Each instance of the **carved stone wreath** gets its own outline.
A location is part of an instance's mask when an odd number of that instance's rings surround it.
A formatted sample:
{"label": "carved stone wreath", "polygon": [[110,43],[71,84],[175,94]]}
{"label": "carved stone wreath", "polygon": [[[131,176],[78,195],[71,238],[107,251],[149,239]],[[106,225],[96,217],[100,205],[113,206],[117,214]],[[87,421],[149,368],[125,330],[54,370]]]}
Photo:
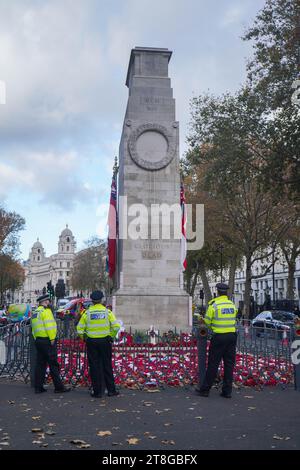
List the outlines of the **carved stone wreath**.
{"label": "carved stone wreath", "polygon": [[[134,131],[132,132],[128,141],[128,146],[130,154],[135,163],[141,167],[148,170],[158,170],[163,168],[167,166],[172,160],[174,158],[176,146],[176,140],[174,135],[165,127],[161,125],[152,123],[146,123],[148,124],[141,125]],[[160,134],[166,139],[167,145],[167,149],[166,153],[164,157],[158,161],[153,162],[145,159],[140,156],[137,150],[137,142],[140,136],[148,131],[152,131],[156,132]]]}

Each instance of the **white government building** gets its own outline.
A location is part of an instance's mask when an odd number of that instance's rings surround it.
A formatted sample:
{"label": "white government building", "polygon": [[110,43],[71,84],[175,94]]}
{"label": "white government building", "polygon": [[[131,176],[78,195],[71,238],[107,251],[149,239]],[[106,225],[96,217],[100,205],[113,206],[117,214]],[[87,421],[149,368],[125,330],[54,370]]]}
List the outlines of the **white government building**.
{"label": "white government building", "polygon": [[15,296],[15,300],[18,295],[18,302],[26,302],[35,303],[37,297],[42,294],[43,288],[47,287],[47,283],[51,280],[54,287],[59,279],[63,279],[66,286],[66,295],[73,295],[72,289],[70,282],[71,272],[75,256],[76,246],[76,242],[73,233],[67,226],[60,234],[58,242],[58,253],[47,257],[42,243],[37,239],[33,246],[29,255],[29,259],[24,263],[25,275],[25,281],[23,286]]}
{"label": "white government building", "polygon": [[[287,264],[284,258],[281,254],[277,254],[274,266],[274,298],[276,302],[287,298],[288,270]],[[269,273],[261,277],[252,280],[251,285],[251,295],[254,301],[259,305],[263,305],[266,299],[266,295],[269,295],[272,302],[273,298],[273,269],[270,269]],[[244,300],[246,273],[246,268],[245,261],[243,261],[240,267],[237,269],[235,277],[235,286],[233,300],[238,307],[239,303]],[[300,304],[300,257],[298,257],[296,261],[296,266],[294,278],[294,298],[296,303]],[[253,275],[258,276],[265,271],[265,266],[271,264],[271,258],[263,261],[264,262],[259,261],[255,262],[252,269]],[[216,291],[215,286],[217,282],[220,282],[220,274],[217,278],[214,274],[210,273],[209,278],[209,283],[213,294]],[[223,278],[228,283],[229,274],[228,270],[224,269]],[[197,286],[198,291],[195,295],[199,295],[199,289],[203,287],[201,281]]]}

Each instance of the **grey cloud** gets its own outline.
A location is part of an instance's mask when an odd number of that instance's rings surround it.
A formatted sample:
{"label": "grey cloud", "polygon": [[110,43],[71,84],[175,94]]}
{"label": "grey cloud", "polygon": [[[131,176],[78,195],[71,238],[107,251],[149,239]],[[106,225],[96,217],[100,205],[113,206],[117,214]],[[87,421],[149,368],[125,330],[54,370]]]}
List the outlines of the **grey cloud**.
{"label": "grey cloud", "polygon": [[[184,150],[184,141],[189,119],[189,100],[193,95],[209,89],[217,93],[238,87],[244,76],[245,57],[250,50],[240,39],[244,27],[264,4],[264,0],[229,0],[225,2],[218,0],[123,0],[108,1],[100,0],[24,0],[0,1],[0,80],[5,80],[7,87],[7,105],[0,107],[0,162],[15,168],[17,179],[20,170],[31,166],[30,155],[46,155],[52,152],[59,156],[74,152],[81,162],[97,152],[106,155],[106,146],[110,147],[111,157],[117,153],[121,125],[125,111],[127,96],[125,81],[130,49],[136,46],[158,46],[167,47],[175,51],[169,67],[177,105],[177,117],[181,124],[181,149]],[[85,201],[92,194],[81,189],[80,176],[64,174],[57,168],[48,170],[50,183],[35,187],[44,202],[71,209],[77,201]],[[72,190],[77,184],[79,189],[74,195]],[[105,165],[109,172],[109,163],[106,158]]]}

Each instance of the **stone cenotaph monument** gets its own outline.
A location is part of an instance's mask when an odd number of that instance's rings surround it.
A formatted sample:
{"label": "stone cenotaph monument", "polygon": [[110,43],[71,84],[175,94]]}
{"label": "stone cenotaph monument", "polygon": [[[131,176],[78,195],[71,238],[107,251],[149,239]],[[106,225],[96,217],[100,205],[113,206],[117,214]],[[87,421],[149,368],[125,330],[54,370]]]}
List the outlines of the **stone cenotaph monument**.
{"label": "stone cenotaph monument", "polygon": [[[159,217],[150,220],[151,210],[163,204],[167,207],[180,203],[179,144],[179,126],[175,118],[175,102],[168,73],[168,65],[172,52],[164,48],[150,48],[136,47],[131,52],[126,83],[129,90],[129,94],[119,152],[119,180],[118,185],[119,237],[117,254],[118,260],[116,279],[116,289],[113,300],[113,308],[126,327],[147,330],[152,325],[161,331],[176,329],[187,330],[190,324],[191,304],[189,296],[183,289],[181,259],[181,239],[173,237],[175,229],[181,229],[180,220],[169,217],[169,222]],[[141,230],[141,238],[131,237],[128,229],[130,222],[139,215],[131,213],[132,205],[143,205],[144,209],[139,216],[147,230]],[[171,236],[161,236],[164,229],[169,229]],[[127,201],[124,207],[124,195]],[[173,227],[178,223],[180,227]]]}

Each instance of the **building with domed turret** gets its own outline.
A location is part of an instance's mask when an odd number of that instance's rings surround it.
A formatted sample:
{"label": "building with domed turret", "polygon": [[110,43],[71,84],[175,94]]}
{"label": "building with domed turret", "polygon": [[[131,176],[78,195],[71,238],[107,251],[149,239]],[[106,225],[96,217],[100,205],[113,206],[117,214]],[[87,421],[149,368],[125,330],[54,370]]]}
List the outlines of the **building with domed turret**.
{"label": "building with domed turret", "polygon": [[28,260],[24,263],[25,275],[25,281],[23,287],[18,293],[20,302],[26,302],[35,303],[37,297],[42,294],[44,287],[47,287],[47,282],[51,281],[55,288],[58,279],[63,279],[66,286],[66,295],[69,296],[73,295],[72,288],[70,284],[71,273],[75,256],[76,248],[76,242],[73,233],[67,226],[61,233],[58,240],[58,253],[47,257],[45,250],[39,238],[33,245]]}

